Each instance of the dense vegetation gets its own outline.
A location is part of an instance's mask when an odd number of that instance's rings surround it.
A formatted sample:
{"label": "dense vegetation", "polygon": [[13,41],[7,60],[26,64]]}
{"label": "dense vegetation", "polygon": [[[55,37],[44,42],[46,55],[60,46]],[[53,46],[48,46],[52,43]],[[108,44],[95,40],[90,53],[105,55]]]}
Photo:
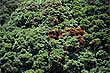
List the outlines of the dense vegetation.
{"label": "dense vegetation", "polygon": [[0,10],[0,73],[109,73],[110,71],[110,7],[109,0],[0,0],[1,9]]}

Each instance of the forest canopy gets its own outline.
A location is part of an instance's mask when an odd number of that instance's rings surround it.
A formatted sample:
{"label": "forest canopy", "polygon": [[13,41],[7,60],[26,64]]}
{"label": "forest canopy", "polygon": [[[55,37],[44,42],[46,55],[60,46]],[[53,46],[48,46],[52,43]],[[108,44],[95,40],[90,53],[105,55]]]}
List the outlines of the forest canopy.
{"label": "forest canopy", "polygon": [[110,1],[108,0],[0,0],[0,73],[109,73],[110,71]]}

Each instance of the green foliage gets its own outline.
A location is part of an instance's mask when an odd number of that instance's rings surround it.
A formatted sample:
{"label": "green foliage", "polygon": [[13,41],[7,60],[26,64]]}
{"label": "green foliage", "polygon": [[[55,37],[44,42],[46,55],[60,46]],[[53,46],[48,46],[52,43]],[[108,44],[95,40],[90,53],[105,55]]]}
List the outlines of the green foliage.
{"label": "green foliage", "polygon": [[44,70],[38,69],[34,71],[33,69],[29,69],[31,70],[27,70],[24,72],[22,73],[44,73]]}
{"label": "green foliage", "polygon": [[83,70],[84,65],[85,64],[83,64],[78,61],[73,60],[69,60],[64,66],[64,70],[68,71],[66,72],[68,73],[72,73],[70,72],[74,73],[81,72],[82,68]]}
{"label": "green foliage", "polygon": [[9,1],[5,0],[1,0],[0,3],[1,8],[0,9],[0,25],[2,25],[8,21],[12,12],[19,6],[16,5],[20,2],[22,2],[22,0],[15,0],[17,1],[13,0],[7,0]]}
{"label": "green foliage", "polygon": [[47,64],[48,58],[48,52],[44,50],[45,51],[42,50],[41,49],[37,55],[32,67],[36,69],[40,69],[47,70],[48,68],[48,62]]}
{"label": "green foliage", "polygon": [[0,60],[1,70],[4,72],[14,72],[12,73],[17,72],[18,72],[18,68],[17,68],[21,63],[21,62],[17,56],[18,55],[14,52],[7,52],[9,53],[5,53],[5,54]]}
{"label": "green foliage", "polygon": [[42,18],[42,14],[40,14],[36,12],[29,11],[26,11],[22,12],[13,12],[11,18],[11,22],[9,22],[17,26],[18,27],[24,26],[25,27],[32,27],[32,25],[37,26],[39,25],[37,24],[39,24],[43,21],[40,21],[44,18]]}
{"label": "green foliage", "polygon": [[85,52],[81,52],[81,55],[79,57],[80,62],[84,64],[84,68],[87,70],[91,69],[92,68],[96,67],[97,59],[96,59],[94,54],[92,52],[88,51],[83,51]]}
{"label": "green foliage", "polygon": [[[0,3],[1,7],[0,12],[0,73],[109,73],[110,71],[110,22],[110,18],[109,14],[110,14],[108,2],[108,0],[15,0],[1,0]],[[80,28],[85,31],[87,32],[87,33],[81,36],[82,35],[75,35],[71,36],[70,33],[71,33],[70,29],[72,28],[76,28],[74,29]],[[52,34],[59,35],[58,39],[54,39],[49,37],[49,35],[50,31],[55,33]],[[85,44],[81,44],[80,42],[81,40],[85,41]],[[77,30],[78,34],[80,33]],[[57,34],[60,33],[62,34]]]}
{"label": "green foliage", "polygon": [[82,49],[80,48],[79,44],[80,45],[78,41],[75,37],[69,37],[65,38],[66,42],[64,43],[65,49],[71,52],[71,51],[76,52],[77,52]]}

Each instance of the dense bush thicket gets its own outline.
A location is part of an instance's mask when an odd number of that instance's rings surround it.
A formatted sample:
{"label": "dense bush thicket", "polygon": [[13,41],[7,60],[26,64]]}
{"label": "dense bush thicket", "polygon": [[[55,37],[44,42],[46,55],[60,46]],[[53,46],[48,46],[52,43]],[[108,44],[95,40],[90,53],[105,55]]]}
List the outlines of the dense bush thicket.
{"label": "dense bush thicket", "polygon": [[[56,0],[6,0],[1,0],[0,2],[1,6],[0,19],[0,67],[0,73],[109,73],[110,71],[110,14],[110,8],[109,0]],[[59,32],[61,33],[61,30],[65,34],[70,34],[72,28],[76,29],[79,28],[87,33],[85,34],[79,34],[79,31],[76,30],[72,30],[73,35],[72,35],[60,36]],[[50,32],[53,35],[59,36],[58,39],[56,39],[49,37]],[[80,43],[81,40],[84,40],[85,43],[83,44]]]}

